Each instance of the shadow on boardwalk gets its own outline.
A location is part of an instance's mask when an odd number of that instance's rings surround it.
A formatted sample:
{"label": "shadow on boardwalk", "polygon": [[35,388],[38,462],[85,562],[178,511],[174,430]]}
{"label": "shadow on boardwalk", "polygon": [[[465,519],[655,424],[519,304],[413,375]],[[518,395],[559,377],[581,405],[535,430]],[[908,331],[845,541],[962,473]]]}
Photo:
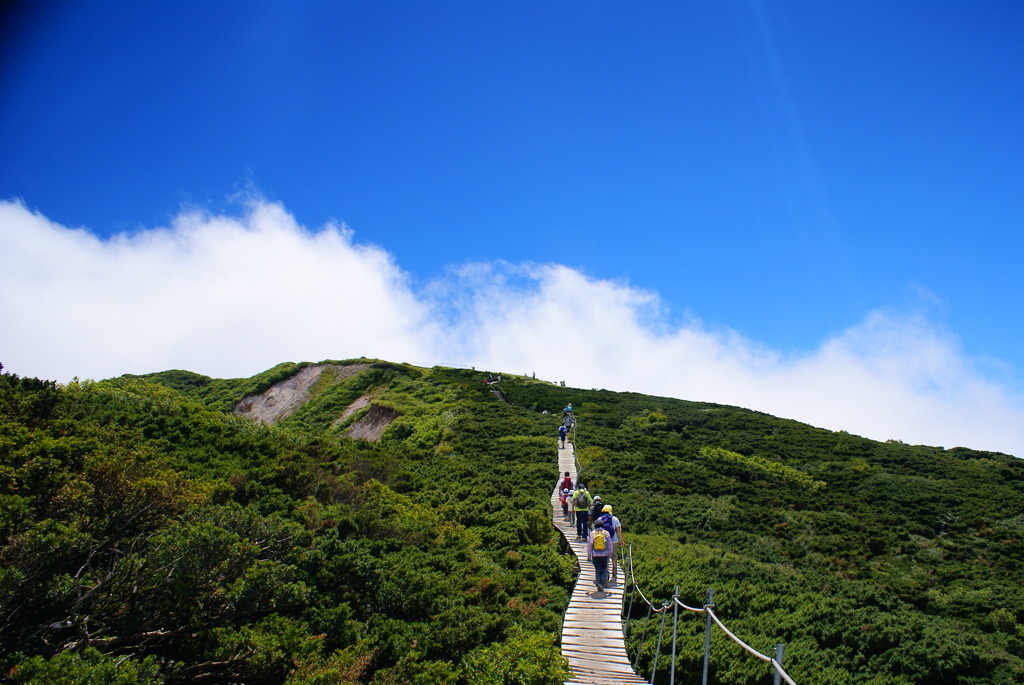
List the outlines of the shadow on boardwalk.
{"label": "shadow on boardwalk", "polygon": [[[562,519],[557,486],[552,495],[553,524],[562,532],[580,563],[581,570],[563,622],[561,651],[568,661],[575,676],[565,685],[638,685],[648,682],[634,673],[625,651],[621,617],[625,576],[621,569],[618,574],[619,584],[596,593],[595,574],[592,563],[586,561],[586,543],[576,540],[575,527]],[[572,443],[566,442],[566,448],[558,450],[560,476],[569,471],[575,483],[576,476]]]}

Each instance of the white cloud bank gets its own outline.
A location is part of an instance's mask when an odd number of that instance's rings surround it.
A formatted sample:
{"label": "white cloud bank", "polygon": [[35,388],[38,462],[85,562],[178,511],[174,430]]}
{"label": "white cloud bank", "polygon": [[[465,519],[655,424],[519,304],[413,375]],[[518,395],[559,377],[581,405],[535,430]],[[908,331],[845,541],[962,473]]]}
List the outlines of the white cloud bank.
{"label": "white cloud bank", "polygon": [[576,387],[600,387],[736,405],[872,438],[1003,451],[1024,457],[1024,397],[982,373],[952,337],[923,317],[878,311],[804,356],[786,356],[730,332],[710,331],[697,322],[669,326],[658,296],[623,283],[595,280],[565,266],[493,263],[462,266],[418,292],[384,249],[357,244],[346,227],[330,224],[312,233],[302,227],[279,205],[253,199],[240,217],[186,212],[169,226],[103,241],[86,231],[64,228],[14,202],[0,202],[0,241],[4,255],[0,276],[4,305],[0,321],[0,360],[10,372],[62,381],[182,368],[217,377],[249,376],[281,362],[368,356],[420,364],[464,364],[497,371],[529,372]]}

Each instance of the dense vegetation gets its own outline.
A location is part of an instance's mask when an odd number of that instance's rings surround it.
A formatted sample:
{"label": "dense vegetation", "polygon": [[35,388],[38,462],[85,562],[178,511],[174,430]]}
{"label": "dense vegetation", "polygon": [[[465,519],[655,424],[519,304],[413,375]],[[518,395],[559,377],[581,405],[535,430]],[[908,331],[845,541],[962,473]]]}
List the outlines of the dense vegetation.
{"label": "dense vegetation", "polygon": [[[681,602],[700,607],[713,587],[717,613],[734,632],[763,653],[773,654],[777,642],[786,644],[784,662],[797,683],[1024,683],[1024,461],[1008,455],[877,442],[740,409],[625,393],[567,390],[532,383],[505,389],[511,401],[530,407],[556,407],[571,400],[578,418],[577,443],[583,479],[615,505],[634,548],[637,582],[660,606],[678,586]],[[767,683],[767,666],[747,656],[716,629],[712,649],[712,682]],[[703,653],[704,617],[683,613],[677,667],[683,682],[699,682]],[[647,606],[635,608],[628,645],[635,655]],[[654,641],[646,640],[641,664],[653,661]],[[666,675],[670,650],[666,645],[658,663]]]}
{"label": "dense vegetation", "polygon": [[342,439],[326,425],[311,424],[312,407],[271,428],[223,412],[239,399],[295,372],[297,365],[285,365],[245,381],[220,381],[184,372],[58,386],[50,382],[0,374],[0,673],[9,681],[35,683],[556,683],[568,676],[556,642],[571,583],[571,565],[560,555],[545,509],[550,489],[554,440],[528,437],[546,431],[542,418],[510,407],[486,390],[476,373],[381,365],[324,391],[323,399],[370,390],[403,414],[379,443]]}
{"label": "dense vegetation", "polygon": [[[359,683],[546,684],[568,677],[556,643],[573,576],[549,521],[548,499],[555,469],[555,414],[571,400],[578,419],[577,442],[584,478],[622,517],[644,593],[661,603],[678,587],[681,600],[695,606],[714,587],[716,610],[731,629],[764,653],[784,641],[786,668],[798,683],[1007,683],[1024,681],[1024,462],[1005,455],[870,441],[736,408],[624,393],[577,390],[511,376],[490,387],[481,372],[352,360],[327,365],[303,407],[269,427],[230,414],[237,402],[293,375],[306,364],[283,364],[250,379],[213,379],[183,370],[66,385],[0,373],[0,679],[24,683]],[[769,683],[768,669],[715,632],[710,683]],[[680,624],[676,682],[700,682],[704,620],[686,614]],[[370,409],[341,416],[357,399],[365,398],[399,416],[375,443],[344,436]],[[637,651],[646,605],[633,611],[628,649]],[[654,640],[642,646],[641,667],[653,660]],[[658,672],[666,675],[671,646],[665,641]],[[336,373],[357,361],[366,368],[357,374]]]}

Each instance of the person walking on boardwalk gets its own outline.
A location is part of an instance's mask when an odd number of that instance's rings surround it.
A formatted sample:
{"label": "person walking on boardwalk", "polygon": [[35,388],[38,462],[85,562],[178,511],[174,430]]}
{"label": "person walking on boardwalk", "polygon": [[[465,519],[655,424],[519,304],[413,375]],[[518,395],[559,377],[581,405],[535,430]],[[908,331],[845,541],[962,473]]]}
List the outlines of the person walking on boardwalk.
{"label": "person walking on boardwalk", "polygon": [[603,591],[608,585],[608,565],[614,548],[611,540],[611,536],[605,528],[598,526],[589,534],[587,545],[587,559],[594,564],[595,574],[595,582],[598,592]]}
{"label": "person walking on boardwalk", "polygon": [[561,491],[567,493],[565,499],[565,504],[568,510],[568,516],[566,519],[569,523],[575,526],[575,514],[574,507],[572,503],[572,494],[575,488],[574,488],[570,471],[566,471],[563,478],[560,483],[559,487]]}
{"label": "person walking on boardwalk", "polygon": [[563,488],[559,496],[563,514],[563,521],[570,522],[570,504],[571,490],[567,488]]}
{"label": "person walking on boardwalk", "polygon": [[592,530],[598,518],[602,515],[605,504],[602,501],[600,495],[594,495],[593,498],[592,505],[589,511],[589,525]]}
{"label": "person walking on boardwalk", "polygon": [[566,439],[567,435],[567,428],[564,424],[559,427],[559,435],[561,446],[561,448],[565,448]]}
{"label": "person walking on boardwalk", "polygon": [[589,510],[593,503],[593,498],[587,490],[585,485],[577,483],[577,489],[574,491],[572,499],[576,520],[577,539],[584,540],[588,539],[589,527]]}
{"label": "person walking on boardwalk", "polygon": [[624,545],[620,520],[614,515],[611,505],[605,505],[602,509],[602,514],[595,520],[594,525],[595,530],[600,527],[606,530],[611,535],[612,549],[609,562],[611,566],[612,572],[611,585],[616,585],[618,582],[618,566],[617,561],[618,553]]}

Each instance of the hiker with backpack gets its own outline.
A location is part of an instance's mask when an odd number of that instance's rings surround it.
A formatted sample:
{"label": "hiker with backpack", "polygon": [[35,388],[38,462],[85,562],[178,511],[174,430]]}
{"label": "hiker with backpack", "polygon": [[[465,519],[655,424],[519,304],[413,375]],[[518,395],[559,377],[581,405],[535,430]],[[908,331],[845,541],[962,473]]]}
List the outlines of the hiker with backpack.
{"label": "hiker with backpack", "polygon": [[559,436],[562,450],[563,448],[564,450],[566,441],[567,433],[567,428],[564,424],[559,427]]}
{"label": "hiker with backpack", "polygon": [[611,539],[611,535],[604,527],[596,526],[589,536],[587,546],[587,560],[594,564],[595,574],[595,582],[598,592],[602,592],[608,585],[608,567],[609,561],[614,551],[614,546]]}
{"label": "hiker with backpack", "polygon": [[563,488],[559,496],[563,514],[563,521],[570,522],[570,511],[569,507],[571,494],[571,490],[567,488]]}
{"label": "hiker with backpack", "polygon": [[566,471],[563,477],[559,486],[560,489],[567,489],[572,490],[574,489],[571,476],[569,471]]}
{"label": "hiker with backpack", "polygon": [[618,569],[617,558],[619,549],[624,545],[621,528],[621,522],[613,513],[612,505],[605,505],[602,509],[602,514],[594,521],[594,530],[600,528],[608,532],[611,537],[611,543],[610,566],[612,570],[612,576],[610,585],[617,585],[618,581]]}
{"label": "hiker with backpack", "polygon": [[593,528],[599,516],[601,516],[605,505],[602,501],[600,495],[595,495],[593,498],[592,505],[589,510],[589,524],[590,528]]}
{"label": "hiker with backpack", "polygon": [[593,498],[587,490],[585,484],[578,484],[576,489],[573,493],[572,501],[576,519],[577,540],[584,540],[588,539],[589,527],[589,510],[593,503]]}

